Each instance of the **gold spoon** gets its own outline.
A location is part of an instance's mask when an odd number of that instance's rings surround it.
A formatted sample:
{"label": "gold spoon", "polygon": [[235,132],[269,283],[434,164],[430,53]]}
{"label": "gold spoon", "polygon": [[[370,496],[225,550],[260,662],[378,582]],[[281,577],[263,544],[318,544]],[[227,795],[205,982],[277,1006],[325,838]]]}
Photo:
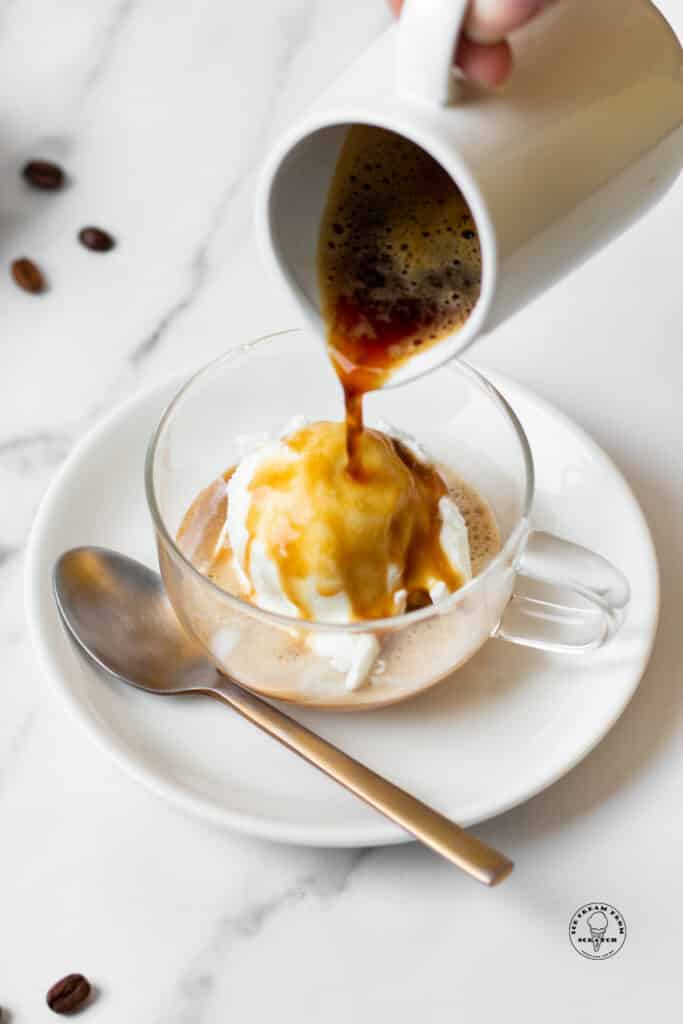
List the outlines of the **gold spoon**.
{"label": "gold spoon", "polygon": [[489,887],[505,879],[514,867],[512,862],[431,808],[332,745],[268,703],[221,674],[179,624],[165,594],[160,576],[140,563],[113,551],[89,546],[68,551],[57,561],[54,572],[54,593],[63,622],[84,652],[99,666],[123,682],[150,693],[169,695],[200,694],[223,702],[396,823],[420,841]]}

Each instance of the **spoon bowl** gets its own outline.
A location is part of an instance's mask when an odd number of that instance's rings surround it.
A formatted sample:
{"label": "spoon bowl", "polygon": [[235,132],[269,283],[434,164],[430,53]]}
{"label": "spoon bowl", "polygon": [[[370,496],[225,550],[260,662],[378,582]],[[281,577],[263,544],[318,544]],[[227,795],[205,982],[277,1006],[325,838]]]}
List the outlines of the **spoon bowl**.
{"label": "spoon bowl", "polygon": [[224,679],[203,652],[202,648],[182,629],[166,596],[160,576],[139,562],[119,553],[96,547],[69,550],[58,559],[54,573],[54,589],[57,606],[63,621],[77,642],[99,666],[123,681],[147,692],[177,694],[218,688]]}

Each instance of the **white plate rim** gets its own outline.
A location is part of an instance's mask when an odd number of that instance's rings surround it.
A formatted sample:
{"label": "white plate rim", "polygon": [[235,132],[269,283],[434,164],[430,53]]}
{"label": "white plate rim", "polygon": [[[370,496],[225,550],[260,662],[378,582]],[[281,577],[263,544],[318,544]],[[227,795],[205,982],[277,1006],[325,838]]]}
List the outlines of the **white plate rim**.
{"label": "white plate rim", "polygon": [[[397,844],[411,841],[412,837],[391,822],[378,816],[377,820],[361,824],[336,826],[286,823],[281,820],[219,807],[210,800],[191,794],[147,768],[133,757],[117,737],[84,710],[75,694],[64,681],[58,658],[48,640],[49,631],[43,628],[43,603],[47,586],[42,555],[43,544],[50,531],[51,513],[63,486],[88,450],[120,419],[125,419],[130,410],[151,400],[158,393],[180,385],[187,375],[176,374],[137,392],[116,406],[78,441],[46,491],[34,520],[27,545],[25,573],[25,601],[28,630],[41,669],[72,714],[99,747],[134,779],[165,800],[188,813],[218,825],[260,838],[284,843],[323,847],[366,847]],[[572,758],[522,792],[506,800],[478,808],[459,824],[469,827],[501,815],[537,796],[571,771],[604,739],[628,706],[648,666],[657,633],[660,607],[659,569],[652,535],[639,503],[628,482],[614,462],[585,430],[564,413],[523,385],[504,375],[485,368],[480,372],[506,395],[511,391],[513,407],[515,393],[578,438],[598,463],[602,462],[620,481],[638,517],[643,545],[647,550],[647,568],[653,601],[649,610],[649,627],[638,658],[634,655],[629,671],[631,678],[609,716],[603,719]]]}

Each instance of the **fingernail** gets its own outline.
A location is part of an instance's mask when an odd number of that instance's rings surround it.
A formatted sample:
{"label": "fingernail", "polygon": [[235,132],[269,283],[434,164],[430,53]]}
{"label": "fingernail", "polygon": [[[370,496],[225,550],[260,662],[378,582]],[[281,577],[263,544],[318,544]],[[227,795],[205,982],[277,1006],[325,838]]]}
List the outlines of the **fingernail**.
{"label": "fingernail", "polygon": [[490,44],[502,41],[510,31],[521,25],[536,13],[544,4],[544,0],[474,0],[466,26],[466,32],[469,38],[476,42]]}
{"label": "fingernail", "polygon": [[474,42],[484,45],[492,45],[501,42],[506,38],[505,34],[500,34],[476,24],[468,24],[466,27],[466,34],[467,38]]}

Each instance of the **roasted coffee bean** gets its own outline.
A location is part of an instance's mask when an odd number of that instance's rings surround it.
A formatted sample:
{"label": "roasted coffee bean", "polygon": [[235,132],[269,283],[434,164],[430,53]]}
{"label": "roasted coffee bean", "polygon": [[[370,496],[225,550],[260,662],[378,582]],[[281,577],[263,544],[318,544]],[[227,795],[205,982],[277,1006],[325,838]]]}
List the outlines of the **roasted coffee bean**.
{"label": "roasted coffee bean", "polygon": [[80,974],[70,974],[54,984],[47,993],[46,998],[47,1004],[54,1013],[65,1014],[71,1013],[81,1008],[90,994],[91,988],[86,978]]}
{"label": "roasted coffee bean", "polygon": [[60,166],[52,162],[41,160],[32,160],[25,164],[22,170],[22,176],[27,183],[36,188],[43,190],[56,190],[62,187],[65,182],[64,172]]}
{"label": "roasted coffee bean", "polygon": [[31,260],[27,258],[21,258],[12,262],[11,267],[11,274],[16,284],[24,290],[34,294],[42,293],[46,287],[45,277],[39,267]]}
{"label": "roasted coffee bean", "polygon": [[82,228],[78,236],[80,242],[87,248],[93,251],[100,252],[110,251],[115,245],[113,237],[103,230],[92,226]]}

